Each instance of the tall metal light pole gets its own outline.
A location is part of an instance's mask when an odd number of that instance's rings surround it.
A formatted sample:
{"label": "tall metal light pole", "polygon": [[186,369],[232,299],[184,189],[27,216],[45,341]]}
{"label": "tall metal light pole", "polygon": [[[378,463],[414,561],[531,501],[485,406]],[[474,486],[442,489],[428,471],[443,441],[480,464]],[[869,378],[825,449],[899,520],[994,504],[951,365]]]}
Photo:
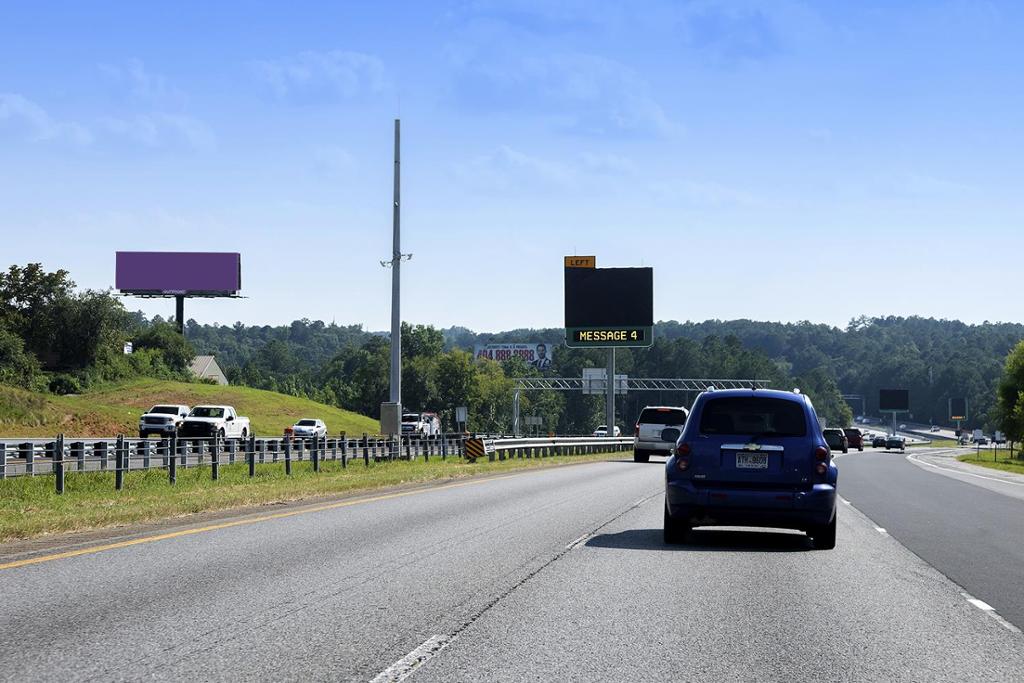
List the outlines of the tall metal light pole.
{"label": "tall metal light pole", "polygon": [[401,326],[400,301],[400,265],[402,258],[400,246],[400,120],[395,118],[394,137],[394,178],[393,201],[393,235],[392,270],[392,300],[391,347],[390,402],[401,405],[401,340],[400,336]]}
{"label": "tall metal light pole", "polygon": [[393,201],[393,247],[391,260],[381,262],[382,266],[392,268],[391,368],[390,377],[390,400],[381,406],[381,432],[385,434],[400,434],[401,410],[401,335],[400,286],[400,265],[402,261],[410,259],[412,254],[401,254],[400,239],[400,120],[395,118],[394,139],[394,178]]}

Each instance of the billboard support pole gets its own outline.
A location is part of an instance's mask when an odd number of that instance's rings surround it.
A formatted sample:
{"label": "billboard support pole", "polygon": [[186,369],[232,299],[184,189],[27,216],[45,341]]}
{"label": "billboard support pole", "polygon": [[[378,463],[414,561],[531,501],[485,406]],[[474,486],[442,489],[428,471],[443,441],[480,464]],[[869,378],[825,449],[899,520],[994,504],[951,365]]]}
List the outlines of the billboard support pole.
{"label": "billboard support pole", "polygon": [[517,386],[514,391],[513,400],[513,434],[516,438],[520,436],[520,388]]}
{"label": "billboard support pole", "polygon": [[185,297],[182,293],[175,296],[176,302],[176,325],[180,334],[184,335],[184,303]]}
{"label": "billboard support pole", "polygon": [[615,406],[614,402],[615,394],[615,348],[611,347],[607,349],[608,357],[606,375],[606,437],[614,437],[615,411]]}

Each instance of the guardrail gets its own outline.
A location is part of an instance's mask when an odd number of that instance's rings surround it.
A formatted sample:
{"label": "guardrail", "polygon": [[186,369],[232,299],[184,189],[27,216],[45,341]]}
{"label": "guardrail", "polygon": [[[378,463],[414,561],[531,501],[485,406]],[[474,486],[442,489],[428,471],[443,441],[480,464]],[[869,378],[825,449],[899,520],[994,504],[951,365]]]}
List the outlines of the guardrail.
{"label": "guardrail", "polygon": [[256,466],[280,463],[288,475],[297,464],[307,462],[315,473],[324,462],[337,461],[345,469],[353,461],[362,460],[366,467],[372,462],[456,457],[473,461],[478,457],[468,451],[478,443],[489,460],[616,452],[632,445],[632,438],[567,437],[531,438],[492,437],[460,433],[429,436],[378,437],[364,434],[360,437],[296,437],[231,439],[180,437],[158,439],[138,439],[121,436],[111,438],[73,439],[60,435],[51,440],[0,440],[0,480],[11,477],[53,475],[57,494],[64,493],[67,473],[114,472],[116,489],[123,489],[125,472],[158,469],[166,470],[170,485],[176,482],[178,469],[209,467],[212,479],[218,480],[221,465],[247,464],[250,478],[255,476]]}

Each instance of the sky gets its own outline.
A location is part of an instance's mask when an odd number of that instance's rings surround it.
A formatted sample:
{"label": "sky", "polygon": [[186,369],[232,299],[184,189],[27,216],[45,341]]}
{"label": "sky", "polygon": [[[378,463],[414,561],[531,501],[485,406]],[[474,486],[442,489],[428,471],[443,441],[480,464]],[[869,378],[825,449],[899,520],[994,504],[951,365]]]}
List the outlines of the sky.
{"label": "sky", "polygon": [[[753,319],[845,324],[861,315],[919,315],[975,321],[1024,321],[1024,299],[1013,291],[1024,246],[1024,3],[968,0],[813,2],[782,0],[606,2],[600,0],[290,3],[179,2],[6,2],[0,12],[0,237],[4,264],[40,262],[49,269],[66,268],[81,288],[106,289],[114,285],[114,253],[119,250],[241,251],[243,299],[189,300],[185,315],[202,323],[279,324],[302,318],[389,328],[391,275],[379,263],[390,258],[394,118],[402,125],[402,251],[414,255],[402,268],[404,321],[487,331],[563,325],[562,256],[594,254],[599,266],[651,266],[655,277],[656,320]],[[125,299],[128,308],[170,317],[174,301]]]}

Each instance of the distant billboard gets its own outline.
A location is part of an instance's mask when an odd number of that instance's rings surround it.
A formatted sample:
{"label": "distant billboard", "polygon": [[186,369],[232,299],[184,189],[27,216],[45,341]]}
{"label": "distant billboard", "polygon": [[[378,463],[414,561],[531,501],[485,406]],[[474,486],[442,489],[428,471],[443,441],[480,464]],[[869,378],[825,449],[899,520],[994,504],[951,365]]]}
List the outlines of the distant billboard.
{"label": "distant billboard", "polygon": [[649,268],[587,268],[567,267],[564,271],[564,278],[566,344],[571,347],[644,347],[653,344],[653,270]]}
{"label": "distant billboard", "polygon": [[116,254],[115,288],[125,294],[163,296],[181,295],[190,296],[236,296],[241,288],[240,253],[190,252],[118,252]]}
{"label": "distant billboard", "polygon": [[968,406],[966,398],[949,398],[949,419],[952,421],[963,421],[968,419]]}
{"label": "distant billboard", "polygon": [[909,411],[909,391],[905,389],[881,389],[879,396],[879,410],[885,412],[904,412]]}
{"label": "distant billboard", "polygon": [[542,342],[535,342],[531,343],[495,343],[483,345],[475,345],[474,350],[474,358],[484,358],[499,362],[518,357],[540,370],[548,370],[552,364],[554,344]]}

